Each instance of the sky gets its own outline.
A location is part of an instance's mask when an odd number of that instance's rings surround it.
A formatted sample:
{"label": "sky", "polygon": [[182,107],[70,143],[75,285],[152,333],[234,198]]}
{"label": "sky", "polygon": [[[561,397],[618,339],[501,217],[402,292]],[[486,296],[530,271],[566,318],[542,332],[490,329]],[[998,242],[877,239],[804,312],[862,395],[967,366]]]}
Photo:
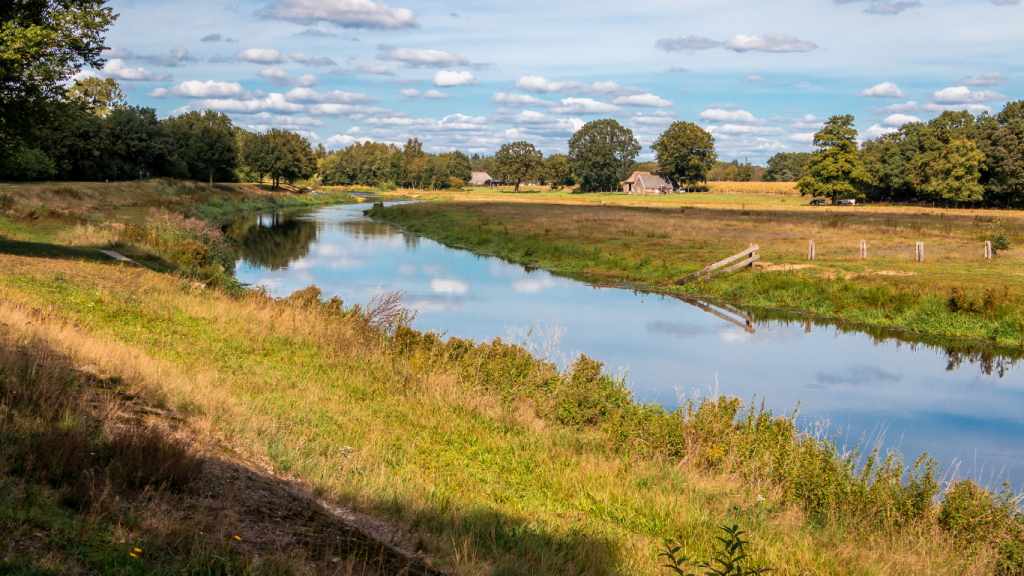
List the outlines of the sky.
{"label": "sky", "polygon": [[529,140],[546,154],[566,152],[568,138],[588,121],[612,117],[631,130],[644,147],[639,160],[654,159],[649,145],[672,121],[696,122],[714,135],[720,159],[762,164],[776,152],[810,151],[814,132],[833,114],[854,114],[861,139],[874,138],[909,121],[927,121],[947,109],[998,113],[1007,101],[1024,99],[1024,9],[1019,0],[711,0],[566,2],[530,0],[511,2],[392,0],[271,0],[224,2],[112,0],[109,4],[119,16],[107,35],[106,66],[82,73],[117,78],[132,105],[155,108],[161,118],[197,109],[226,112],[239,127],[259,131],[272,127],[294,130],[332,150],[365,140],[402,144],[416,136],[428,151],[491,154],[508,141]]}

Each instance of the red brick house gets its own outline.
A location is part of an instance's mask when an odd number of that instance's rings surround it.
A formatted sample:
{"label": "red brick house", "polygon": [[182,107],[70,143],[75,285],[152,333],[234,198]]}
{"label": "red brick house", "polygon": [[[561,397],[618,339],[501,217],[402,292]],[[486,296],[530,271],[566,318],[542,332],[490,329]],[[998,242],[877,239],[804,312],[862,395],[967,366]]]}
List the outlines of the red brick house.
{"label": "red brick house", "polygon": [[622,183],[624,192],[632,194],[667,194],[676,192],[676,186],[672,181],[660,175],[653,174],[650,172],[635,171],[629,178]]}

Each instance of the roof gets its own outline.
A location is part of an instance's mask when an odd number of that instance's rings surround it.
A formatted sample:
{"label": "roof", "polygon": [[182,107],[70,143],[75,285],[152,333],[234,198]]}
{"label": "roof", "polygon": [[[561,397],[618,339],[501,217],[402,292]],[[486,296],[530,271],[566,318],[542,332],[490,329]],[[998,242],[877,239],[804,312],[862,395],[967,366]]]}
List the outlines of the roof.
{"label": "roof", "polygon": [[639,175],[650,174],[650,172],[635,171],[622,183],[631,183],[635,182]]}
{"label": "roof", "polygon": [[492,179],[488,173],[480,171],[473,171],[471,174],[471,178],[470,183],[475,184],[482,184]]}
{"label": "roof", "polygon": [[643,185],[646,189],[674,188],[673,184],[661,176],[648,173],[639,173],[636,178],[641,181]]}

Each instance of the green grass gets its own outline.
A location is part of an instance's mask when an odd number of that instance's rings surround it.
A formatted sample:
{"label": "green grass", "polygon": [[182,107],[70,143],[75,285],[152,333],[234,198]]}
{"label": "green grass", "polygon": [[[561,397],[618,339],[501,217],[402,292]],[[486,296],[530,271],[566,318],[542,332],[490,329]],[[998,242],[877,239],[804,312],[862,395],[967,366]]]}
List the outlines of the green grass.
{"label": "green grass", "polygon": [[[373,209],[371,215],[441,242],[591,281],[608,281],[682,294],[729,299],[747,306],[786,309],[873,327],[893,328],[915,334],[947,336],[988,341],[1003,346],[1024,347],[1024,307],[1019,282],[1013,281],[1013,262],[1001,263],[1003,273],[988,278],[986,270],[970,273],[971,266],[942,263],[923,265],[924,276],[876,276],[863,261],[842,257],[820,265],[836,267],[831,274],[823,274],[820,266],[799,270],[742,272],[706,283],[674,287],[669,282],[728,255],[729,245],[711,233],[700,238],[679,238],[653,224],[642,225],[639,236],[630,216],[668,221],[673,215],[667,210],[618,209],[614,214],[608,209],[558,206],[566,216],[539,223],[535,217],[556,209],[550,205],[495,204],[477,202],[462,204],[441,202]],[[772,262],[806,263],[787,254],[771,254]],[[952,289],[960,289],[967,305],[951,305]],[[915,275],[903,262],[871,263],[875,267],[888,265]],[[719,212],[715,216],[728,221],[736,216]],[[771,222],[762,231],[771,229]]]}

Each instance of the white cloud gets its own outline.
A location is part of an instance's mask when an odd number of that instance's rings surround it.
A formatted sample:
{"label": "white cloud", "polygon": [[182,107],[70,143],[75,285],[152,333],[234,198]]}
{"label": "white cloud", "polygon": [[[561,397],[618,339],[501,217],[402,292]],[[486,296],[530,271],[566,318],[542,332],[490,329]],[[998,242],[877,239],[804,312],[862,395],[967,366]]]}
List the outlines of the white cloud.
{"label": "white cloud", "polygon": [[965,77],[959,81],[959,84],[965,86],[989,86],[1006,84],[1006,79],[1001,73],[987,73],[982,75]]}
{"label": "white cloud", "polygon": [[105,49],[101,51],[100,56],[107,59],[114,58],[127,59],[133,57],[133,52],[126,50],[117,48],[112,46],[112,47]]}
{"label": "white cloud", "polygon": [[319,93],[307,87],[299,87],[291,90],[284,95],[284,99],[290,102],[309,104],[317,104],[330,103],[356,105],[369,104],[373,104],[378,102],[378,100],[363,93],[353,93],[336,90],[324,93]]}
{"label": "white cloud", "polygon": [[431,290],[436,293],[457,294],[465,294],[469,289],[469,285],[467,282],[451,279],[444,279],[436,278],[431,280]]}
{"label": "white cloud", "polygon": [[770,52],[805,52],[818,48],[814,43],[798,39],[787,35],[769,33],[762,36],[750,35],[737,35],[725,42],[724,47],[737,52],[757,51]]}
{"label": "white cloud", "polygon": [[674,102],[663,99],[653,94],[640,94],[638,95],[624,96],[618,97],[612,100],[612,104],[623,106],[633,106],[663,108],[674,107]]}
{"label": "white cloud", "polygon": [[401,8],[391,8],[381,1],[365,0],[276,0],[256,13],[265,18],[285,20],[310,25],[320,22],[327,22],[343,28],[358,28],[382,30],[395,30],[409,28],[418,28],[419,24],[412,10]]}
{"label": "white cloud", "polygon": [[437,90],[430,90],[422,94],[422,97],[426,99],[438,100],[445,99],[455,98],[455,94],[444,93]]}
{"label": "white cloud", "polygon": [[295,88],[286,95],[272,93],[258,97],[236,98],[219,98],[194,101],[190,106],[195,109],[212,109],[230,113],[254,114],[261,112],[271,112],[281,114],[293,114],[304,113],[311,116],[336,116],[361,117],[373,114],[397,114],[392,111],[380,108],[339,102],[338,94],[348,94],[339,92],[324,94],[318,94],[307,88]]}
{"label": "white cloud", "polygon": [[169,90],[165,88],[158,88],[147,94],[148,97],[160,99],[167,99],[173,96]]}
{"label": "white cloud", "polygon": [[809,132],[807,133],[800,133],[794,134],[789,137],[789,140],[796,142],[805,143],[812,143],[814,138],[815,132]]}
{"label": "white cloud", "polygon": [[962,104],[981,103],[1004,99],[1008,98],[1006,96],[989,90],[977,91],[975,92],[964,86],[949,87],[933,93],[931,98],[934,103],[941,104]]}
{"label": "white cloud", "polygon": [[515,89],[535,93],[561,93],[569,95],[598,95],[614,97],[650,93],[650,91],[634,87],[624,87],[612,81],[599,81],[592,84],[575,81],[553,81],[541,76],[524,76],[516,80]]}
{"label": "white cloud", "polygon": [[908,94],[903,93],[896,84],[889,82],[884,82],[863,90],[858,95],[862,97],[885,98],[906,98]]}
{"label": "white cloud", "polygon": [[859,137],[863,139],[874,139],[885,134],[898,131],[898,127],[890,126],[883,126],[879,124],[875,124],[869,128],[860,132]]}
{"label": "white cloud", "polygon": [[837,4],[845,4],[859,2],[871,2],[870,6],[864,10],[865,14],[892,15],[898,14],[909,8],[919,7],[923,4],[918,0],[896,0],[898,1],[885,0],[880,2],[876,0],[833,0]]}
{"label": "white cloud", "polygon": [[414,89],[402,89],[400,92],[404,97],[409,98],[415,98],[420,96],[422,94],[418,90]]}
{"label": "white cloud", "polygon": [[655,48],[665,51],[701,50],[715,48],[723,44],[722,43],[709,38],[691,35],[686,37],[670,38],[664,38],[658,39],[655,43]]}
{"label": "white cloud", "polygon": [[236,82],[220,82],[211,80],[204,82],[194,80],[190,80],[170,88],[169,91],[176,96],[188,98],[225,98],[247,96],[249,95],[240,84]]}
{"label": "white cloud", "polygon": [[332,150],[346,147],[356,142],[362,142],[364,143],[369,142],[373,139],[366,137],[356,137],[348,135],[335,135],[328,138],[324,141],[325,147]]}
{"label": "white cloud", "polygon": [[251,48],[246,50],[241,51],[235,54],[234,58],[237,60],[262,64],[275,64],[284,62],[279,51],[272,49]]}
{"label": "white cloud", "polygon": [[434,85],[438,87],[449,87],[465,85],[476,85],[477,81],[473,74],[468,71],[445,71],[443,70],[436,73],[433,80]]}
{"label": "white cloud", "polygon": [[98,78],[101,76],[94,71],[90,70],[84,70],[77,73],[71,77],[71,81],[76,81],[84,79],[93,77]]}
{"label": "white cloud", "polygon": [[743,82],[752,83],[763,83],[768,81],[766,79],[757,75],[752,75],[747,77],[742,80]]}
{"label": "white cloud", "polygon": [[158,75],[142,68],[130,68],[120,59],[109,59],[101,71],[107,75],[121,80],[136,81],[168,81],[172,78],[170,74],[162,74]]}
{"label": "white cloud", "polygon": [[743,110],[708,109],[698,114],[697,119],[702,121],[711,122],[726,122],[732,124],[749,124],[751,125],[764,124],[765,121],[757,118],[747,111]]}
{"label": "white cloud", "polygon": [[356,67],[356,71],[361,73],[370,74],[392,76],[396,75],[394,71],[389,67],[385,65],[366,66],[360,65]]}
{"label": "white cloud", "polygon": [[260,70],[258,75],[276,86],[289,86],[294,85],[302,87],[311,87],[317,84],[317,77],[309,74],[299,77],[295,77],[275,67],[265,68]]}
{"label": "white cloud", "polygon": [[983,112],[991,112],[991,108],[987,105],[978,103],[962,104],[940,104],[936,103],[920,104],[914,101],[909,101],[904,104],[895,104],[876,109],[874,109],[875,114],[884,115],[897,113],[904,114],[931,113],[940,113],[944,111],[954,111],[967,110],[974,114],[979,114]]}
{"label": "white cloud", "polygon": [[560,105],[551,108],[551,112],[562,114],[599,114],[620,112],[622,109],[614,105],[597,101],[589,98],[577,98],[571,97],[560,100]]}
{"label": "white cloud", "polygon": [[313,67],[336,66],[337,64],[331,59],[327,57],[323,57],[319,58],[311,57],[301,52],[289,53],[289,57],[294,61],[304,65]]}
{"label": "white cloud", "polygon": [[315,118],[305,117],[299,117],[284,115],[276,115],[266,112],[244,115],[237,115],[233,118],[235,122],[246,126],[249,130],[260,131],[264,131],[272,127],[297,131],[304,131],[311,128],[320,127],[326,125],[323,121]]}
{"label": "white cloud", "polygon": [[439,68],[459,66],[466,66],[471,64],[464,54],[452,54],[438,50],[412,49],[382,45],[378,47],[379,51],[378,58],[382,60],[399,61],[410,67],[432,67]]}
{"label": "white cloud", "polygon": [[782,134],[783,131],[780,128],[767,126],[754,126],[743,124],[727,124],[721,126],[711,125],[706,128],[713,134],[744,134],[773,135]]}
{"label": "white cloud", "polygon": [[557,105],[557,103],[544,100],[534,96],[519,94],[511,94],[498,92],[494,94],[489,103],[495,105],[517,107],[540,107],[549,108]]}
{"label": "white cloud", "polygon": [[921,119],[917,117],[909,115],[896,113],[897,114],[892,114],[885,118],[881,123],[883,126],[892,127],[898,127],[908,123],[921,122]]}

